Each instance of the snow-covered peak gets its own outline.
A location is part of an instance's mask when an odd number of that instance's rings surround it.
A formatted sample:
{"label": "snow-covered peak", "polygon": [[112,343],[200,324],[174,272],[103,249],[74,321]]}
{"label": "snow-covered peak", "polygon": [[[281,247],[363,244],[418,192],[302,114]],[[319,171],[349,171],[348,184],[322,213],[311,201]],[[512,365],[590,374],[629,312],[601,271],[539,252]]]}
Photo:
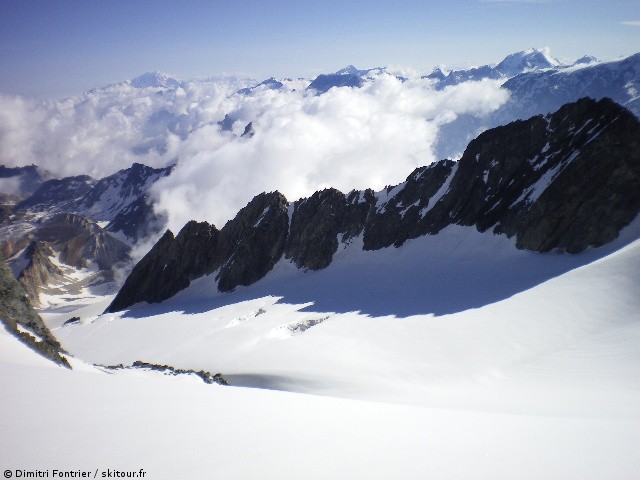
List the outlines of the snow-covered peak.
{"label": "snow-covered peak", "polygon": [[175,88],[179,86],[181,82],[165,74],[156,71],[154,72],[147,72],[131,80],[130,81],[130,85],[136,88],[146,88],[150,87],[159,88]]}
{"label": "snow-covered peak", "polygon": [[598,63],[599,61],[596,57],[588,55],[585,55],[574,62],[574,65],[586,65]]}
{"label": "snow-covered peak", "polygon": [[358,75],[361,71],[353,65],[349,65],[335,72],[336,75]]}
{"label": "snow-covered peak", "polygon": [[430,74],[426,76],[426,78],[433,79],[440,81],[444,80],[450,72],[444,68],[446,67],[440,66],[436,66]]}
{"label": "snow-covered peak", "polygon": [[508,77],[513,76],[530,71],[550,68],[554,68],[565,65],[551,55],[549,47],[539,49],[533,48],[509,55],[496,66],[496,70]]}

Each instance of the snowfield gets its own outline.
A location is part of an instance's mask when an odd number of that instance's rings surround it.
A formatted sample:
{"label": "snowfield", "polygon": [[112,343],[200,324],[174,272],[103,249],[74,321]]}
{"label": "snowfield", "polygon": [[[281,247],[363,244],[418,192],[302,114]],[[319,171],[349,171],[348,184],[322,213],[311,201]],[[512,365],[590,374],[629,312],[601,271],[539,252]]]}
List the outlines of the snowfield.
{"label": "snowfield", "polygon": [[[363,253],[357,240],[338,251],[328,269],[303,273],[284,260],[258,284],[227,294],[216,293],[214,275],[197,280],[188,289],[160,305],[137,305],[127,312],[99,315],[113,297],[74,299],[63,307],[50,309],[42,315],[64,347],[75,356],[73,372],[53,366],[1,331],[0,359],[0,463],[6,468],[42,468],[146,470],[146,478],[291,479],[638,479],[640,475],[640,223],[637,219],[613,244],[578,255],[540,254],[515,250],[512,240],[464,227],[449,227],[437,236],[417,238],[398,248]],[[128,365],[137,360],[223,374],[233,386],[206,385],[194,377],[171,377],[133,370],[102,371],[89,364]],[[81,323],[61,326],[70,316],[80,316]]]}

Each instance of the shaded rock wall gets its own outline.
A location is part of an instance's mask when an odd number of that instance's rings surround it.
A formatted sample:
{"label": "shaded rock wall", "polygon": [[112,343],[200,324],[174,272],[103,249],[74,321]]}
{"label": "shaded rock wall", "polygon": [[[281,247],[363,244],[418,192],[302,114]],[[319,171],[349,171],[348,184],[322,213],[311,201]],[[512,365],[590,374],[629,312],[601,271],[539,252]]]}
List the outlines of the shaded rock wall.
{"label": "shaded rock wall", "polygon": [[[346,195],[334,189],[327,189],[293,203],[290,227],[286,199],[278,192],[259,194],[215,236],[212,232],[204,242],[199,229],[215,231],[215,227],[190,221],[175,239],[169,231],[136,267],[109,309],[120,310],[140,301],[161,301],[187,286],[192,279],[217,270],[218,290],[225,291],[256,282],[266,275],[283,255],[301,268],[315,270],[329,266],[340,244],[362,234],[364,250],[372,250],[401,245],[409,239],[438,232],[452,224],[468,226],[516,237],[516,247],[542,252],[554,249],[574,253],[609,242],[637,215],[640,208],[640,124],[635,116],[609,99],[600,100],[582,99],[546,116],[538,116],[487,131],[471,142],[459,162],[445,160],[415,170],[404,183],[377,193],[367,190]],[[169,283],[154,291],[152,286],[159,277]]]}

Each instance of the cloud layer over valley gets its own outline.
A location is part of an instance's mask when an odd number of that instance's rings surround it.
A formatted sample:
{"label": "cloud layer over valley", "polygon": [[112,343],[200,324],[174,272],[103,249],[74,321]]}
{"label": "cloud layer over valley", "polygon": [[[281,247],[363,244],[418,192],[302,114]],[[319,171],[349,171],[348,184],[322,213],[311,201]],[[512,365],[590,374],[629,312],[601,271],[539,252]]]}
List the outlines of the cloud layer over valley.
{"label": "cloud layer over valley", "polygon": [[[146,75],[143,82],[124,82],[63,100],[43,102],[0,94],[0,164],[15,166],[34,163],[58,176],[85,174],[101,177],[138,162],[154,167],[177,163],[173,174],[157,183],[154,190],[159,209],[168,212],[170,229],[177,231],[189,219],[206,220],[220,227],[256,194],[278,189],[291,201],[328,186],[346,191],[356,188],[379,188],[402,181],[414,168],[436,161],[433,152],[440,126],[465,113],[480,116],[489,114],[507,101],[507,94],[498,81],[467,82],[437,92],[428,80],[419,78],[401,79],[383,72],[374,76],[360,88],[334,88],[321,95],[307,89],[308,80],[282,80],[283,85],[271,83],[238,92],[257,83],[249,79],[230,77],[202,81],[178,82],[160,75]],[[251,121],[254,135],[241,135]]]}

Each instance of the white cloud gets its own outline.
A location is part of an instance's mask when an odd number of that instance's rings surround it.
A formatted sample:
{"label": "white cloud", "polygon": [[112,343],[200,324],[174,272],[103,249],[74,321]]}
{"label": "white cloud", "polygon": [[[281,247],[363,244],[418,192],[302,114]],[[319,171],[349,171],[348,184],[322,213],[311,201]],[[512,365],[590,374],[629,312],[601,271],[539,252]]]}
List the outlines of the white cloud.
{"label": "white cloud", "polygon": [[633,26],[640,27],[640,21],[624,21],[620,23],[623,25],[629,26]]}
{"label": "white cloud", "polygon": [[[85,173],[100,177],[129,166],[135,161],[156,167],[178,162],[173,174],[159,182],[154,190],[160,209],[168,213],[170,227],[175,233],[189,219],[210,221],[220,227],[255,195],[263,191],[280,190],[291,201],[331,185],[346,192],[354,188],[379,188],[402,181],[414,168],[436,161],[432,152],[440,125],[451,121],[462,112],[483,115],[494,110],[506,101],[507,93],[494,81],[465,83],[439,91],[432,89],[429,82],[418,77],[404,82],[384,73],[359,89],[338,88],[317,97],[303,88],[307,85],[296,80],[282,90],[256,89],[248,96],[235,93],[243,84],[238,81],[189,82],[174,90],[140,89],[121,84],[60,101],[42,102],[0,95],[0,163],[11,165],[36,164],[60,176]],[[218,125],[227,113],[234,121],[233,132],[221,131]],[[256,133],[252,138],[239,138],[247,122],[252,122]]]}
{"label": "white cloud", "polygon": [[252,138],[233,137],[212,126],[201,128],[181,144],[180,161],[174,173],[159,183],[155,189],[162,209],[168,212],[172,229],[178,229],[189,219],[208,220],[220,227],[255,195],[263,191],[279,190],[292,201],[325,187],[334,187],[346,192],[352,189],[377,188],[402,181],[415,168],[435,161],[432,150],[441,124],[455,119],[458,114],[465,112],[481,115],[497,108],[506,100],[506,92],[499,89],[499,83],[487,81],[460,85],[437,92],[424,81],[402,82],[394,77],[383,75],[359,89],[339,88],[317,97],[303,91],[283,92],[268,91],[242,99],[234,113],[242,126],[252,120],[256,133]]}
{"label": "white cloud", "polygon": [[42,102],[15,96],[0,95],[0,164],[13,166],[34,163],[53,172],[57,176],[84,174],[100,177],[129,166],[135,161],[154,166],[165,165],[170,159],[175,142],[174,136],[185,136],[190,130],[208,122],[220,120],[224,115],[225,99],[243,84],[222,82],[210,83],[190,83],[186,89],[178,88],[165,94],[159,93],[157,88],[138,89],[126,84],[119,84],[65,99]]}

